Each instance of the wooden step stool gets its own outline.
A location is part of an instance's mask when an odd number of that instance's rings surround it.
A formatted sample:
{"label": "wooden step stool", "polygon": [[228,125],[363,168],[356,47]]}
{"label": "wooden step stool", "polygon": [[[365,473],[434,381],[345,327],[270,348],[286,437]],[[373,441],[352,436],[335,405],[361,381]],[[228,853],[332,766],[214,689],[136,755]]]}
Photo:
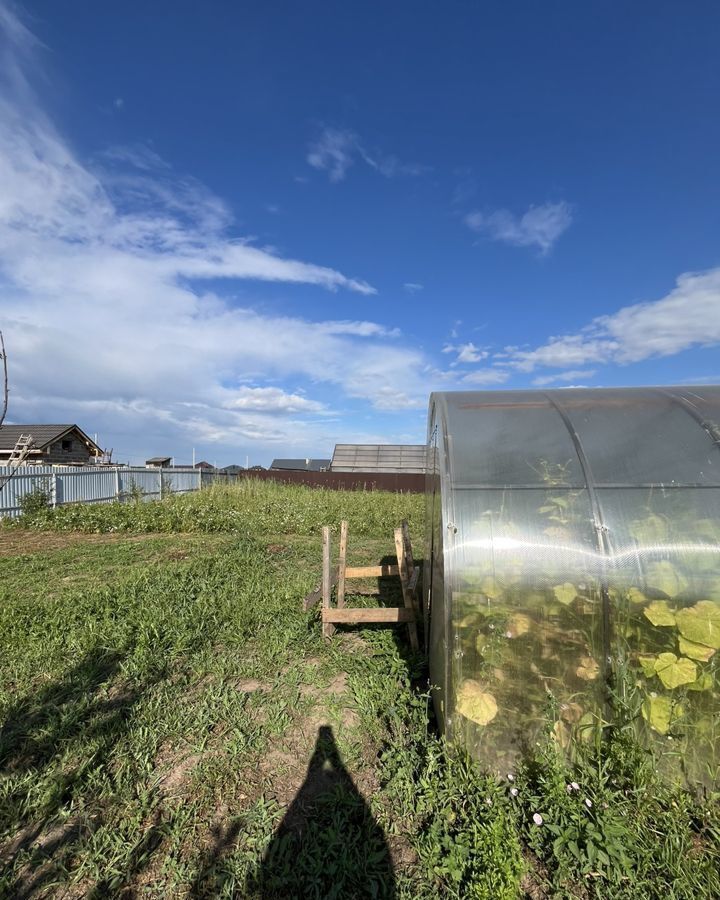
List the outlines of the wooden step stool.
{"label": "wooden step stool", "polygon": [[[344,519],[341,523],[340,538],[339,563],[336,572],[331,571],[330,526],[323,527],[323,572],[321,589],[315,591],[306,598],[303,608],[308,609],[322,596],[322,610],[323,635],[329,637],[334,633],[336,624],[385,623],[407,623],[411,648],[419,650],[416,597],[419,581],[420,569],[414,562],[407,520],[402,522],[402,526],[394,530],[397,565],[347,566],[348,524]],[[348,580],[372,577],[399,576],[405,608],[386,607],[352,608],[345,606],[346,584]],[[337,585],[335,606],[331,605],[332,589]]]}

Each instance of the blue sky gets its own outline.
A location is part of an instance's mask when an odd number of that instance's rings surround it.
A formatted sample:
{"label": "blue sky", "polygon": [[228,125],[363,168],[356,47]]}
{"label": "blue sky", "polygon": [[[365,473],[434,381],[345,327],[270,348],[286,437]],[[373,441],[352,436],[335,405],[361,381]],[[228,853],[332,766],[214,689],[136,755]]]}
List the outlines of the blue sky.
{"label": "blue sky", "polygon": [[336,441],[423,441],[428,393],[434,390],[720,381],[720,53],[720,9],[715,3],[644,3],[292,3],[98,2],[38,0],[15,6],[0,0],[0,327],[5,333],[13,379],[9,421],[76,421],[123,461],[163,453],[227,463],[268,462],[275,456],[329,456]]}

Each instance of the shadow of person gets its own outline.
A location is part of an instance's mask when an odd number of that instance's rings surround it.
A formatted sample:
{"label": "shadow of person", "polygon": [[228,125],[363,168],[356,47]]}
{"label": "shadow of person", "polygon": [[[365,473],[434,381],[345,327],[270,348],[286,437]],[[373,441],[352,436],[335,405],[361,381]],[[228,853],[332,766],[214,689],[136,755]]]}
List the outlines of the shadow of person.
{"label": "shadow of person", "polygon": [[321,726],[304,781],[276,832],[257,871],[248,886],[248,893],[255,897],[268,898],[384,898],[390,900],[396,896],[393,866],[388,846],[384,835],[343,764],[330,726]]}

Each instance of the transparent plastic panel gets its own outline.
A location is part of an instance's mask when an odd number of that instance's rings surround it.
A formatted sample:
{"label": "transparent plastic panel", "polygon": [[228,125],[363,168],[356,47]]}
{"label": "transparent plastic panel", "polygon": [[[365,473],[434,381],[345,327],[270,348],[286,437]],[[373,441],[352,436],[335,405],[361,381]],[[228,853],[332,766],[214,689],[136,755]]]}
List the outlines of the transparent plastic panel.
{"label": "transparent plastic panel", "polygon": [[665,389],[584,390],[554,391],[553,396],[570,419],[590,464],[593,479],[596,484],[632,485],[651,484],[720,484],[720,451],[708,433],[693,416],[693,410],[672,397]]}
{"label": "transparent plastic panel", "polygon": [[441,395],[447,401],[447,425],[451,455],[450,475],[455,485],[476,486],[544,485],[549,482],[571,486],[582,486],[584,481],[571,438],[557,412],[546,398],[538,392],[484,392],[480,393],[453,393]]}
{"label": "transparent plastic panel", "polygon": [[[445,730],[491,769],[509,769],[552,714],[557,740],[572,752],[573,738],[586,739],[597,733],[599,714],[610,714],[602,675],[609,657],[613,669],[616,709],[630,715],[640,740],[654,751],[668,778],[720,788],[720,388],[713,387],[531,392],[485,392],[433,395],[439,411],[438,452],[442,515],[432,507],[436,538],[433,573],[431,678],[443,684]],[[588,490],[581,460],[587,460],[592,476]]]}
{"label": "transparent plastic panel", "polygon": [[600,495],[611,549],[609,574],[612,604],[612,653],[622,702],[634,717],[638,736],[645,745],[653,748],[661,767],[671,779],[693,785],[720,786],[720,566],[720,488],[601,490]]}
{"label": "transparent plastic panel", "polygon": [[599,552],[586,489],[570,490],[550,484],[544,489],[454,492],[456,534],[449,528],[445,546],[445,576],[452,603],[450,645],[452,653],[448,732],[491,769],[507,772],[517,761],[520,754],[537,736],[549,716],[554,716],[556,739],[569,750],[573,733],[588,737],[596,725],[602,701],[602,599],[599,587],[605,559]]}

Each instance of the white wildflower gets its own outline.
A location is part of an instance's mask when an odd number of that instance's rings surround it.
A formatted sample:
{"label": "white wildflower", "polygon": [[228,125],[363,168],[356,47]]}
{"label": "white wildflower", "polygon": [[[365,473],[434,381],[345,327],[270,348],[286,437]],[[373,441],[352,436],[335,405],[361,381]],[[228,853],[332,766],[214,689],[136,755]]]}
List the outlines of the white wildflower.
{"label": "white wildflower", "polygon": [[543,818],[539,813],[535,813],[534,815],[533,813],[533,821],[535,825],[539,826],[543,824]]}

